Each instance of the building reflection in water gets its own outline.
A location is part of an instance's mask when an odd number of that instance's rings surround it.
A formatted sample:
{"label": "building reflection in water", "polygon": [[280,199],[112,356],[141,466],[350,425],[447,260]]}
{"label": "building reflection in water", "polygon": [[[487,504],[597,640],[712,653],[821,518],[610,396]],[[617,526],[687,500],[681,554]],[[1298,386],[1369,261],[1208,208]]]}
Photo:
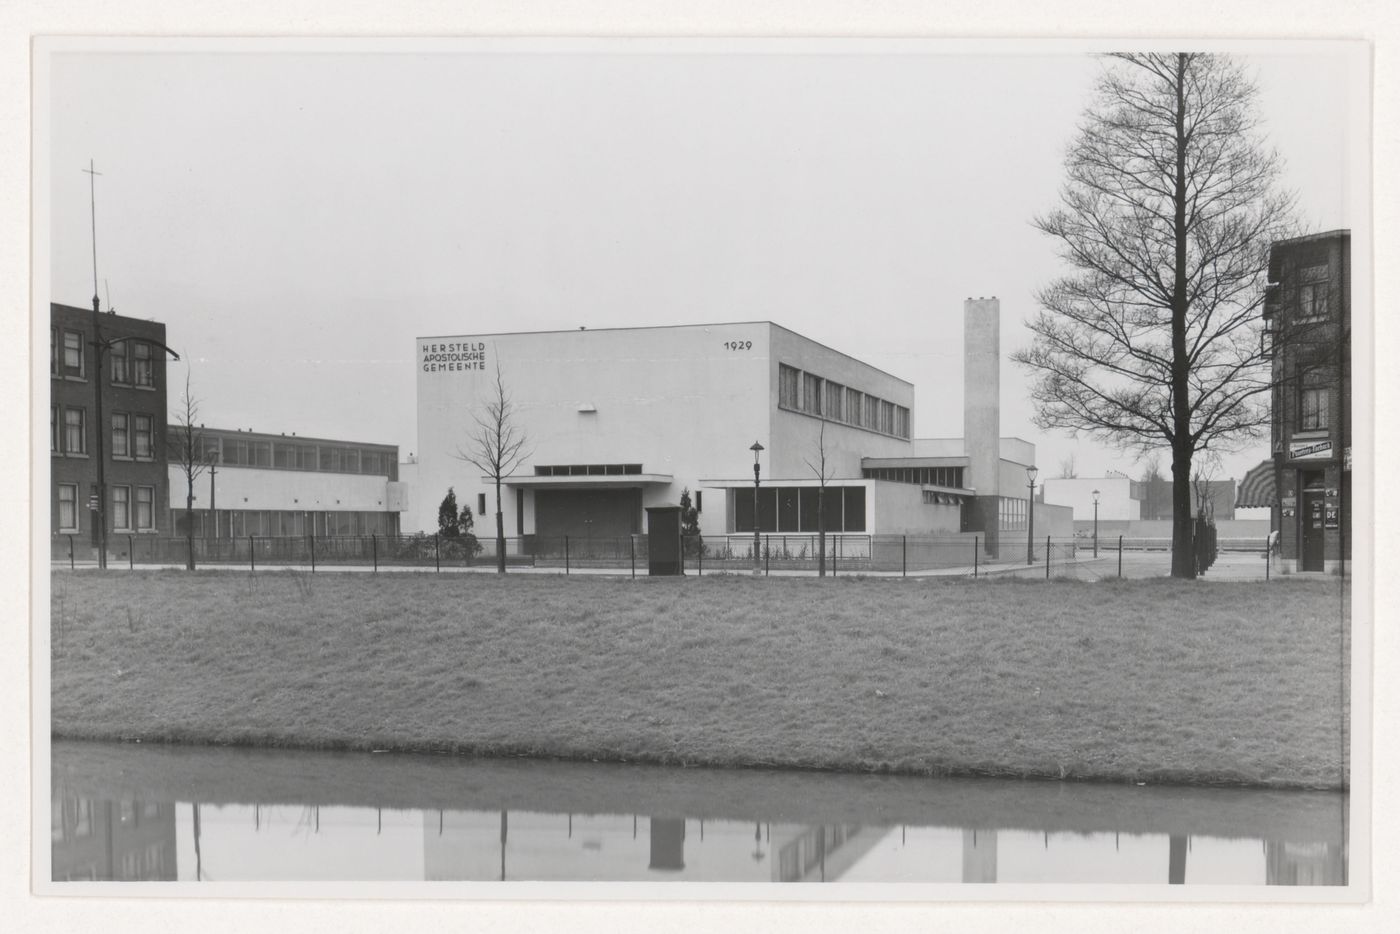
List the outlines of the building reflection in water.
{"label": "building reflection in water", "polygon": [[175,805],[171,803],[96,800],[65,793],[54,793],[51,812],[53,880],[172,881],[176,879],[176,832]]}
{"label": "building reflection in water", "polygon": [[385,879],[460,881],[512,880],[833,882],[838,881],[1223,883],[1285,885],[1345,885],[1347,859],[1340,843],[1242,840],[1203,837],[927,827],[890,828],[848,824],[809,825],[707,819],[703,839],[696,819],[623,815],[575,815],[497,811],[384,811],[380,809],[261,805],[222,806],[105,800],[56,793],[53,799],[53,878],[131,881]]}

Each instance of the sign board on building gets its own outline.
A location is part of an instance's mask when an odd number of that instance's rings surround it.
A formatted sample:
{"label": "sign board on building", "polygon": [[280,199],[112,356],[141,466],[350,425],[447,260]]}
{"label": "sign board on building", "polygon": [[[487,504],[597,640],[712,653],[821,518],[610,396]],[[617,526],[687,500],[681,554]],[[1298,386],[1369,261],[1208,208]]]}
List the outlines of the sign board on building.
{"label": "sign board on building", "polygon": [[1332,456],[1333,445],[1331,439],[1318,441],[1291,442],[1289,446],[1289,460],[1328,458]]}

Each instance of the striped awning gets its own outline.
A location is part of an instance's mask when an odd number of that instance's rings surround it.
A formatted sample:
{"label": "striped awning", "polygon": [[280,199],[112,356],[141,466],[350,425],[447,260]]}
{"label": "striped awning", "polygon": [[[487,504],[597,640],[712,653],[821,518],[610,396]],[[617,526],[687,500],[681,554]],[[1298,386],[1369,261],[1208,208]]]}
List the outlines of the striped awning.
{"label": "striped awning", "polygon": [[1239,484],[1235,508],[1273,507],[1277,502],[1275,483],[1275,466],[1273,460],[1266,460],[1248,471]]}

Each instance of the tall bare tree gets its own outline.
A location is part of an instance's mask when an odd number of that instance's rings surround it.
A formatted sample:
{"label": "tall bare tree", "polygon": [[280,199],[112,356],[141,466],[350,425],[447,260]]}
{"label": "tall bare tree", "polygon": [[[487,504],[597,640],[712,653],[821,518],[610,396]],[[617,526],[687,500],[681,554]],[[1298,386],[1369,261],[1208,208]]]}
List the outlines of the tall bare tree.
{"label": "tall bare tree", "polygon": [[832,476],[828,463],[827,449],[825,443],[825,421],[822,420],[817,441],[810,458],[804,458],[805,463],[818,480],[818,520],[817,524],[818,538],[818,565],[819,577],[826,577],[826,510],[825,506],[827,485]]}
{"label": "tall bare tree", "polygon": [[1077,468],[1076,455],[1072,452],[1066,457],[1060,460],[1060,478],[1069,479],[1073,479],[1077,478]]}
{"label": "tall bare tree", "polygon": [[510,475],[529,455],[523,430],[516,424],[516,413],[497,362],[490,396],[473,415],[474,427],[469,430],[466,447],[457,453],[459,458],[474,465],[493,481],[495,494],[496,553],[497,573],[506,573],[506,552],[501,491],[503,478]]}
{"label": "tall bare tree", "polygon": [[194,538],[194,521],[193,506],[195,481],[207,471],[209,464],[205,448],[203,426],[198,423],[199,401],[191,394],[189,374],[187,370],[184,391],[180,401],[180,406],[173,414],[175,422],[174,430],[169,432],[167,442],[169,463],[177,467],[186,484],[185,530],[187,542],[187,570],[196,570],[193,542]]}
{"label": "tall bare tree", "polygon": [[1262,434],[1268,425],[1269,366],[1259,337],[1270,242],[1291,233],[1292,196],[1275,189],[1281,161],[1261,140],[1253,106],[1256,90],[1239,65],[1216,54],[1116,54],[1099,79],[1094,99],[1069,150],[1060,207],[1034,221],[1036,227],[1056,240],[1062,257],[1074,270],[1039,293],[1040,312],[1029,322],[1034,343],[1012,356],[1035,375],[1032,390],[1038,427],[1077,432],[1138,452],[1165,445],[1172,452],[1173,576],[1194,577],[1191,505],[1192,459],[1203,450],[1230,450]]}

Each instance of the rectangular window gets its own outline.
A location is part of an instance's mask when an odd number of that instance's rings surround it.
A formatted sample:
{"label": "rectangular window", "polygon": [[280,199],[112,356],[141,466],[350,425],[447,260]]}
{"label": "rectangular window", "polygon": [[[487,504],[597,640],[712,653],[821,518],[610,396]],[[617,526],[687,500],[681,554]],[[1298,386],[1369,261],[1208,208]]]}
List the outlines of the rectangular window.
{"label": "rectangular window", "polygon": [[60,374],[59,359],[59,332],[57,328],[51,328],[51,348],[50,369],[51,375],[56,376]]}
{"label": "rectangular window", "polygon": [[524,488],[517,488],[516,505],[517,516],[516,517],[516,525],[517,535],[524,537],[525,492]]}
{"label": "rectangular window", "polygon": [[908,408],[901,406],[895,406],[895,433],[898,437],[906,439],[910,438],[910,413]]}
{"label": "rectangular window", "polygon": [[155,491],[153,487],[136,487],[135,531],[148,531],[154,529],[154,513]]}
{"label": "rectangular window", "polygon": [[112,491],[112,503],[113,529],[120,531],[131,531],[130,496],[130,487],[124,486],[113,486]]}
{"label": "rectangular window", "polygon": [[65,376],[81,377],[85,375],[83,344],[83,334],[79,332],[64,330],[63,335],[63,372]]}
{"label": "rectangular window", "polygon": [[130,457],[129,420],[129,415],[122,413],[113,413],[112,418],[112,457]]}
{"label": "rectangular window", "polygon": [[847,387],[844,412],[846,421],[851,424],[859,426],[861,424],[862,392]]}
{"label": "rectangular window", "polygon": [[838,532],[842,530],[843,513],[842,508],[842,496],[843,488],[828,486],[819,498],[822,505],[823,526],[826,532]]}
{"label": "rectangular window", "polygon": [[66,532],[78,532],[77,489],[76,484],[58,484],[57,488],[58,498],[58,523],[59,531]]}
{"label": "rectangular window", "polygon": [[152,351],[152,345],[144,342],[133,342],[134,378],[135,385],[145,387],[155,387],[154,363]]}
{"label": "rectangular window", "polygon": [[151,415],[136,415],[133,417],[134,423],[134,456],[139,459],[151,459],[153,455],[153,420]]}
{"label": "rectangular window", "polygon": [[1304,388],[1301,393],[1300,406],[1300,419],[1299,426],[1300,430],[1326,430],[1329,426],[1329,414],[1330,390],[1326,388]]}
{"label": "rectangular window", "polygon": [[694,499],[694,506],[697,513],[703,512],[702,497],[702,491],[697,490]]}
{"label": "rectangular window", "polygon": [[249,443],[250,463],[252,466],[263,467],[271,467],[271,442],[263,441]]}
{"label": "rectangular window", "polygon": [[845,387],[840,384],[827,381],[825,385],[824,413],[828,418],[840,421],[843,417],[843,406],[845,391]]}
{"label": "rectangular window", "polygon": [[60,452],[59,408],[57,405],[51,405],[51,452]]}
{"label": "rectangular window", "polygon": [[798,487],[779,487],[778,492],[778,532],[794,532],[799,531],[798,513]]}
{"label": "rectangular window", "polygon": [[784,364],[779,364],[779,405],[785,408],[796,409],[800,407],[799,395],[800,379],[800,371]]}
{"label": "rectangular window", "polygon": [[844,491],[844,517],[843,532],[864,532],[866,527],[865,522],[865,487],[846,487]]}
{"label": "rectangular window", "polygon": [[131,382],[130,364],[128,358],[128,341],[120,341],[112,345],[110,350],[111,360],[111,382],[116,383],[127,383]]}
{"label": "rectangular window", "polygon": [[67,454],[81,454],[86,453],[85,422],[85,410],[78,408],[65,408],[63,412],[64,422],[64,449]]}
{"label": "rectangular window", "polygon": [[880,400],[876,397],[866,395],[864,398],[864,413],[861,422],[862,426],[871,430],[878,430],[879,422]]}
{"label": "rectangular window", "polygon": [[802,410],[810,414],[817,415],[822,415],[822,379],[810,373],[803,373],[803,389]]}
{"label": "rectangular window", "polygon": [[879,429],[882,433],[889,434],[894,434],[894,411],[895,407],[893,403],[886,401],[882,401]]}
{"label": "rectangular window", "polygon": [[478,505],[477,516],[485,516],[486,512],[486,493],[478,493]]}
{"label": "rectangular window", "polygon": [[814,487],[801,487],[799,491],[799,531],[806,532],[816,532],[818,527],[818,489]]}

